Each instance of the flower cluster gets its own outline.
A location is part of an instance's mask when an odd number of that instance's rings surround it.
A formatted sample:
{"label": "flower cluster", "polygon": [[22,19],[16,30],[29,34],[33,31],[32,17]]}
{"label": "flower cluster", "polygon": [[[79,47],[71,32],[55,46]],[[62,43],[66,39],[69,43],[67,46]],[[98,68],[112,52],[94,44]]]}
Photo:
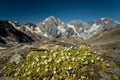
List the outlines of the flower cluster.
{"label": "flower cluster", "polygon": [[[90,48],[91,47],[82,46],[81,47],[77,49],[72,47],[63,49],[62,50],[58,49],[45,51],[36,51],[29,54],[25,60],[17,65],[17,67],[15,67],[14,71],[10,71],[10,73],[7,73],[7,76],[11,76],[15,79],[18,80],[22,79],[29,80],[34,80],[32,79],[40,80],[38,79],[46,80],[50,79],[51,80],[87,80],[91,79],[91,73],[93,76],[93,72],[92,72],[88,75],[89,74],[85,72],[89,72],[90,70],[95,71],[94,68],[96,65],[101,67],[102,64],[102,69],[106,69],[106,68],[111,66],[111,64],[106,61],[102,58],[94,53]],[[10,75],[10,74],[14,72],[14,75]]]}

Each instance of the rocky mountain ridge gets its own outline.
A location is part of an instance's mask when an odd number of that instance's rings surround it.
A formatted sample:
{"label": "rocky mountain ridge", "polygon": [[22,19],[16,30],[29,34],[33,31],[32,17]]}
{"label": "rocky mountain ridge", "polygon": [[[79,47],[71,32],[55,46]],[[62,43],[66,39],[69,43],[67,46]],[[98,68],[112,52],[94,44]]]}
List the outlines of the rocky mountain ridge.
{"label": "rocky mountain ridge", "polygon": [[[66,23],[62,22],[60,19],[53,16],[51,16],[47,18],[43,21],[38,24],[34,25],[36,24],[32,24],[31,26],[31,23],[26,25],[27,24],[23,25],[27,30],[38,34],[39,35],[43,35],[45,37],[52,39],[54,39],[62,37],[80,36],[81,37],[84,39],[87,39],[100,32],[105,29],[107,29],[113,27],[114,27],[119,24],[118,22],[106,17],[107,18],[103,18],[96,20],[92,21],[88,23],[83,22],[83,21],[76,20],[70,21],[72,22]],[[18,27],[17,24],[16,27]]]}
{"label": "rocky mountain ridge", "polygon": [[[97,20],[94,20],[95,21],[89,22],[89,23],[86,23],[82,21],[79,21],[79,20],[74,20],[68,23],[65,23],[61,21],[59,18],[56,18],[57,17],[51,16],[45,19],[44,21],[39,23],[39,24],[32,24],[32,23],[27,23],[23,25],[23,24],[20,23],[19,22],[16,22],[14,21],[13,23],[12,21],[0,21],[1,23],[0,23],[0,27],[2,31],[1,31],[0,36],[1,36],[1,40],[0,40],[0,43],[5,44],[5,43],[14,44],[14,42],[13,42],[15,40],[11,41],[12,39],[16,39],[16,40],[19,39],[18,42],[19,42],[19,40],[21,39],[21,40],[26,40],[27,39],[27,42],[28,42],[28,38],[26,38],[26,36],[29,36],[29,38],[31,38],[32,41],[41,41],[41,40],[45,40],[45,39],[51,39],[51,40],[57,39],[57,38],[62,38],[62,37],[74,37],[74,36],[79,36],[79,37],[82,37],[83,39],[89,39],[90,37],[94,36],[95,34],[100,33],[102,31],[106,29],[108,29],[114,27],[120,23],[117,22],[112,20],[112,19],[109,18],[102,18]],[[3,30],[2,30],[3,27],[5,29],[5,27],[8,28],[8,30],[11,30],[9,29],[10,27],[13,27],[11,29],[13,29],[13,31],[11,32],[13,35],[16,35],[16,31],[18,35],[17,35],[16,37],[11,37],[11,39],[9,41],[11,41],[11,42],[7,42],[7,39],[4,34],[6,34],[6,32],[3,32]],[[19,35],[21,37],[20,39],[17,36]],[[27,35],[25,36],[24,37],[22,36],[24,34],[24,35]],[[12,36],[8,34],[8,36]],[[25,42],[25,41],[21,41],[21,42]],[[20,34],[18,34],[19,32]],[[6,30],[7,30],[7,29]],[[22,33],[22,34],[21,34]],[[4,36],[3,35],[4,35]]]}

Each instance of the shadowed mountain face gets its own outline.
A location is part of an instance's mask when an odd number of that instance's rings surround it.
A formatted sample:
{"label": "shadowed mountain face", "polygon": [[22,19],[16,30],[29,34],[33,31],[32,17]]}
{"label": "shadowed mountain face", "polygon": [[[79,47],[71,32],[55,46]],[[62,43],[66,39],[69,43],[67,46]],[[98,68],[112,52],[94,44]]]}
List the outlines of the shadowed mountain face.
{"label": "shadowed mountain face", "polygon": [[11,22],[9,21],[12,26],[14,26],[14,28],[20,31],[29,36],[35,41],[40,41],[44,39],[48,39],[46,37],[42,36],[43,35],[39,33],[40,31],[39,26],[38,28],[35,24],[31,23],[27,23],[23,25],[18,22]]}
{"label": "shadowed mountain face", "polygon": [[7,21],[0,21],[0,43],[3,44],[11,44],[24,43],[29,43],[34,41],[32,38],[20,31],[16,29]]}

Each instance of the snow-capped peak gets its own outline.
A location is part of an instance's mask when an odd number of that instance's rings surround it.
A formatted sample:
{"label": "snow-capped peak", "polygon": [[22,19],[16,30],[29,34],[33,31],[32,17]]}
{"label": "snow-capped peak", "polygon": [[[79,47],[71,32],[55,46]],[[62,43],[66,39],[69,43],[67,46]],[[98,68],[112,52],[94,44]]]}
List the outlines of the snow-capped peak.
{"label": "snow-capped peak", "polygon": [[120,24],[118,21],[115,21],[115,23]]}
{"label": "snow-capped peak", "polygon": [[51,16],[47,18],[43,21],[47,21],[53,19],[57,19],[53,16]]}
{"label": "snow-capped peak", "polygon": [[102,22],[105,18],[101,18]]}

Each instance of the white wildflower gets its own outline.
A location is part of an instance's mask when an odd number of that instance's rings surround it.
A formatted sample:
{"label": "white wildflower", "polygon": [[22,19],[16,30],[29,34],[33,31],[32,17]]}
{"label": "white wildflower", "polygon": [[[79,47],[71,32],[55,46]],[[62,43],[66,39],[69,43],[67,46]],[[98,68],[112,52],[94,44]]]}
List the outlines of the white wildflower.
{"label": "white wildflower", "polygon": [[92,54],[90,53],[86,54],[89,56]]}
{"label": "white wildflower", "polygon": [[77,74],[73,74],[74,78],[76,75]]}
{"label": "white wildflower", "polygon": [[48,70],[48,68],[45,68],[45,72],[49,71]]}
{"label": "white wildflower", "polygon": [[40,64],[44,64],[44,62],[40,62]]}
{"label": "white wildflower", "polygon": [[47,53],[47,51],[43,52],[46,53]]}
{"label": "white wildflower", "polygon": [[60,79],[62,79],[62,76],[60,76]]}
{"label": "white wildflower", "polygon": [[31,72],[29,70],[27,74],[29,75]]}
{"label": "white wildflower", "polygon": [[65,57],[64,56],[60,57],[64,60],[65,60]]}
{"label": "white wildflower", "polygon": [[94,63],[94,60],[91,60],[91,63]]}
{"label": "white wildflower", "polygon": [[61,56],[64,56],[64,54],[62,50]]}
{"label": "white wildflower", "polygon": [[26,76],[26,73],[24,73],[23,76]]}
{"label": "white wildflower", "polygon": [[50,50],[51,54],[53,51],[54,50]]}
{"label": "white wildflower", "polygon": [[88,54],[86,51],[84,55],[87,56]]}
{"label": "white wildflower", "polygon": [[28,71],[28,68],[26,68],[25,71]]}
{"label": "white wildflower", "polygon": [[61,62],[61,59],[60,59],[54,62],[58,63]]}
{"label": "white wildflower", "polygon": [[109,63],[105,64],[108,66],[106,67],[110,67],[110,64]]}
{"label": "white wildflower", "polygon": [[38,63],[39,60],[38,57],[35,57],[35,59]]}
{"label": "white wildflower", "polygon": [[40,66],[40,63],[37,63],[37,66]]}
{"label": "white wildflower", "polygon": [[47,57],[45,56],[41,56],[42,59],[45,59]]}
{"label": "white wildflower", "polygon": [[45,68],[48,68],[49,66],[50,65],[46,65]]}
{"label": "white wildflower", "polygon": [[79,56],[78,60],[82,59],[80,58]]}
{"label": "white wildflower", "polygon": [[68,70],[71,70],[73,68],[70,66],[69,65]]}
{"label": "white wildflower", "polygon": [[54,77],[54,75],[51,79],[51,80],[55,80]]}
{"label": "white wildflower", "polygon": [[22,67],[23,69],[24,65],[23,63],[21,67]]}
{"label": "white wildflower", "polygon": [[27,77],[27,80],[30,80],[30,77]]}
{"label": "white wildflower", "polygon": [[86,76],[81,76],[82,79],[86,78],[84,77]]}
{"label": "white wildflower", "polygon": [[56,67],[54,67],[53,69],[55,72],[56,68]]}
{"label": "white wildflower", "polygon": [[53,71],[54,74],[56,74],[56,71]]}
{"label": "white wildflower", "polygon": [[31,65],[28,65],[28,67],[29,69]]}
{"label": "white wildflower", "polygon": [[54,52],[53,57],[56,57],[56,54]]}
{"label": "white wildflower", "polygon": [[66,59],[69,59],[68,55],[67,57],[66,55]]}
{"label": "white wildflower", "polygon": [[86,61],[82,64],[88,64],[88,61]]}
{"label": "white wildflower", "polygon": [[100,61],[103,61],[103,58],[101,58]]}
{"label": "white wildflower", "polygon": [[72,61],[75,61],[75,58],[72,58]]}
{"label": "white wildflower", "polygon": [[15,73],[14,76],[17,76],[18,74],[19,73]]}
{"label": "white wildflower", "polygon": [[44,64],[46,65],[47,64],[47,60],[44,60]]}
{"label": "white wildflower", "polygon": [[88,57],[85,56],[82,58],[86,59]]}
{"label": "white wildflower", "polygon": [[82,62],[86,61],[84,60],[86,59],[82,58]]}
{"label": "white wildflower", "polygon": [[33,66],[35,63],[36,62],[32,62],[31,66]]}
{"label": "white wildflower", "polygon": [[52,58],[50,58],[49,57],[48,62],[51,62],[52,60]]}
{"label": "white wildflower", "polygon": [[71,55],[71,53],[68,53],[68,55]]}
{"label": "white wildflower", "polygon": [[46,80],[46,78],[43,78],[43,80]]}
{"label": "white wildflower", "polygon": [[97,57],[97,60],[100,60],[100,57]]}
{"label": "white wildflower", "polygon": [[40,67],[35,71],[39,72],[40,68]]}

